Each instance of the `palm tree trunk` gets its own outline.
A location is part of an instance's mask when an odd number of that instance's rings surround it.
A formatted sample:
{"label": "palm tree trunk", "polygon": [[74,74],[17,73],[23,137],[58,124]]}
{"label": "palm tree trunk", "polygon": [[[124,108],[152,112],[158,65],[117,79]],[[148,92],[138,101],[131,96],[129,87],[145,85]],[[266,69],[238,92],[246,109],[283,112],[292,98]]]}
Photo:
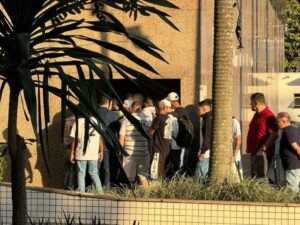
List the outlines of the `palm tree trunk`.
{"label": "palm tree trunk", "polygon": [[214,25],[214,43],[213,66],[213,122],[212,147],[211,151],[209,176],[212,181],[221,182],[225,180],[228,176],[230,171],[232,151],[232,112],[233,64],[233,40],[234,34],[233,11],[233,0],[215,0]]}
{"label": "palm tree trunk", "polygon": [[8,147],[11,159],[11,177],[12,191],[13,213],[13,225],[26,225],[26,217],[27,207],[26,200],[25,177],[25,159],[24,155],[25,149],[25,145],[24,141],[21,137],[17,135],[17,119],[18,103],[19,91],[14,89],[15,88],[10,87],[9,111],[8,128]]}

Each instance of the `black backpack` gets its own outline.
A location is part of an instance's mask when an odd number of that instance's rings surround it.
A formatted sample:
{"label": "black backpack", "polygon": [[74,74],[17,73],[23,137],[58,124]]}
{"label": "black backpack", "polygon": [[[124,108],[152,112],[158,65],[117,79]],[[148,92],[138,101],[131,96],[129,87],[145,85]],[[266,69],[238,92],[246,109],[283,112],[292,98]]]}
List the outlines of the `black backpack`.
{"label": "black backpack", "polygon": [[175,137],[176,144],[180,147],[191,147],[193,141],[194,135],[193,125],[191,121],[185,116],[184,115],[182,116],[178,116],[177,118],[179,130],[178,128],[178,134],[176,138]]}

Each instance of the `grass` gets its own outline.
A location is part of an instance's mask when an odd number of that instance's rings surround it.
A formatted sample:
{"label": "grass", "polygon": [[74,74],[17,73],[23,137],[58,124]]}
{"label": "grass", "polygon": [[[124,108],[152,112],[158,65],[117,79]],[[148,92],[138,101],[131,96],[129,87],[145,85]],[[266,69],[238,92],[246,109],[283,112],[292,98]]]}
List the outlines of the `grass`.
{"label": "grass", "polygon": [[197,181],[192,178],[182,177],[169,181],[158,181],[151,183],[149,187],[146,189],[136,186],[132,192],[129,188],[115,188],[105,194],[117,197],[134,198],[143,198],[166,199],[175,199],[198,200],[208,200],[231,201],[261,202],[293,203],[300,203],[300,195],[287,188],[279,189],[275,187],[271,186],[267,183],[262,181],[251,179],[246,179],[239,183],[227,182],[220,184],[209,183],[207,180]]}
{"label": "grass", "polygon": [[104,223],[102,219],[101,218],[93,217],[90,223],[83,223],[80,218],[76,219],[75,218],[74,216],[68,215],[64,212],[63,211],[64,217],[63,219],[58,218],[56,222],[50,222],[49,220],[43,219],[33,220],[27,215],[29,222],[30,225],[55,225],[84,225],[82,224],[89,225],[118,225],[118,223],[114,224],[110,224]]}

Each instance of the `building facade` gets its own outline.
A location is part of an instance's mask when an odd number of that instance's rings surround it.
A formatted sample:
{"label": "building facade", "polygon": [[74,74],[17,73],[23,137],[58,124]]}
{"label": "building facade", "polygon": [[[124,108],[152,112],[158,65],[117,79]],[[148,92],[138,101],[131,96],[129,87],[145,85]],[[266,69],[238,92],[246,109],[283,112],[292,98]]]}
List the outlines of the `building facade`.
{"label": "building facade", "polygon": [[[194,105],[200,100],[211,96],[212,90],[213,33],[214,0],[174,0],[173,2],[181,9],[162,9],[172,16],[171,20],[179,27],[180,32],[170,28],[158,18],[152,15],[148,17],[139,16],[136,21],[126,15],[115,13],[125,25],[129,31],[147,38],[158,45],[164,51],[163,56],[170,64],[167,64],[143,53],[122,37],[114,35],[105,35],[98,37],[104,40],[116,42],[126,48],[131,49],[154,67],[161,75],[148,74],[150,77],[165,85],[169,91],[175,91],[180,94],[182,106]],[[273,85],[277,79],[275,73],[283,72],[284,50],[284,26],[280,19],[280,10],[278,6],[283,2],[280,0],[238,0],[235,9],[236,22],[241,28],[241,43],[235,37],[234,61],[234,99],[233,108],[234,116],[240,120],[243,126],[243,133],[246,134],[249,121],[253,115],[249,105],[249,97],[252,92],[263,91],[270,100],[269,103],[272,109],[277,110],[277,99],[268,97],[277,96],[277,85]],[[63,151],[61,147],[60,124],[60,101],[51,95],[50,100],[51,107],[50,111],[52,120],[49,126],[49,153],[46,153],[51,175],[47,173],[40,148],[34,144],[28,146],[28,161],[26,171],[29,183],[39,186],[56,187],[63,187],[64,170]],[[127,92],[144,92],[125,81],[115,72],[113,76],[115,86],[121,95]],[[34,138],[30,122],[26,119],[22,108],[19,108],[19,133],[26,138]],[[7,114],[8,96],[5,92],[0,107],[0,123],[0,130],[4,131],[7,126]],[[111,55],[114,59],[132,66],[124,57],[116,54]],[[54,85],[60,85],[58,80],[53,79]],[[0,141],[5,140],[5,131]],[[88,13],[85,18],[93,18]],[[237,48],[240,44],[244,48]]]}

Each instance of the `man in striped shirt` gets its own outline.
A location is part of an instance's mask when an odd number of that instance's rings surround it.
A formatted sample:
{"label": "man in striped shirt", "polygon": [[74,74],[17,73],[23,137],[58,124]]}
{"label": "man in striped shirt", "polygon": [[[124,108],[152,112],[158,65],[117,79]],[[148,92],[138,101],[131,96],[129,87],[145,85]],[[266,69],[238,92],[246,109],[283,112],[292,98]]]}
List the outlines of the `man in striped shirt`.
{"label": "man in striped shirt", "polygon": [[[134,126],[126,117],[121,124],[121,128],[119,134],[120,135],[119,139],[120,143],[124,148],[127,152],[129,156],[123,158],[123,167],[126,174],[130,182],[135,182],[137,177],[141,184],[145,182],[149,175],[150,163],[150,159],[148,145],[148,141]],[[131,109],[132,115],[140,122],[143,127],[147,130],[149,129],[150,125],[146,117],[142,112],[142,105],[138,101],[132,102]]]}

